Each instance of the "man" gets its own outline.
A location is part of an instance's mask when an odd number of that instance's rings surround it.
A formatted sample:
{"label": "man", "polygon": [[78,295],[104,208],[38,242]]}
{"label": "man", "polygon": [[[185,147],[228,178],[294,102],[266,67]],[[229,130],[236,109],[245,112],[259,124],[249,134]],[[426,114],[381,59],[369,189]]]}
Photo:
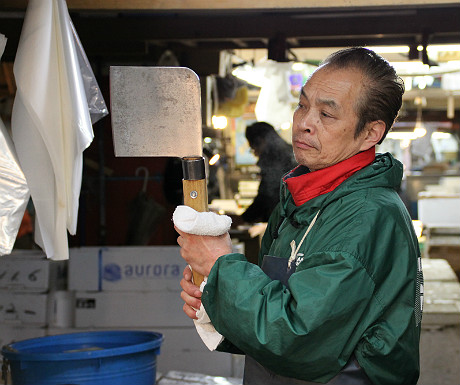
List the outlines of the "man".
{"label": "man", "polygon": [[250,223],[261,222],[267,222],[271,213],[279,201],[280,180],[282,176],[290,170],[295,167],[296,163],[293,154],[292,147],[279,136],[272,125],[265,122],[256,122],[246,127],[246,137],[250,146],[258,158],[257,164],[260,169],[260,182],[257,195],[251,204],[242,215],[242,219],[246,222]]}
{"label": "man", "polygon": [[[242,254],[232,253],[228,234],[218,237],[193,236],[180,232],[181,253],[194,270],[208,277],[200,299],[216,330],[225,337],[218,350],[243,352],[246,356],[244,384],[308,384],[315,383],[342,384],[405,385],[416,384],[419,374],[419,350],[422,272],[418,270],[420,253],[410,218],[396,191],[402,178],[402,165],[389,154],[375,155],[375,145],[381,142],[392,125],[401,106],[404,86],[388,63],[373,52],[363,48],[350,48],[331,55],[314,73],[304,86],[293,119],[293,150],[299,166],[284,178],[280,202],[270,218],[261,246],[260,267],[247,262]],[[199,291],[190,281],[190,271],[186,269],[181,284],[185,313],[193,319],[200,304]]]}

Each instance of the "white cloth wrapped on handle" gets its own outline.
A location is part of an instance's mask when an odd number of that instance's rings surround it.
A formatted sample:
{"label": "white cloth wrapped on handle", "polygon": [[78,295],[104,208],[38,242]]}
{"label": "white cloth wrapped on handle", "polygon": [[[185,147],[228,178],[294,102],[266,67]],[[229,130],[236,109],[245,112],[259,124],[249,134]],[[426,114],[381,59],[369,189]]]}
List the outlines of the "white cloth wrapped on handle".
{"label": "white cloth wrapped on handle", "polygon": [[190,207],[183,205],[177,206],[173,214],[173,222],[178,229],[186,233],[197,235],[219,236],[225,234],[230,228],[233,219],[226,215],[220,215],[213,212],[199,212]]}
{"label": "white cloth wrapped on handle", "polygon": [[[187,233],[196,235],[219,236],[226,233],[230,228],[232,222],[231,218],[225,215],[220,215],[213,212],[199,212],[187,206],[181,205],[176,208],[173,214],[173,221],[175,226],[180,230]],[[202,303],[196,314],[198,319],[194,321],[196,329],[201,338],[210,351],[215,350],[224,338],[221,334],[216,331]],[[199,288],[202,293],[207,281],[206,276]]]}

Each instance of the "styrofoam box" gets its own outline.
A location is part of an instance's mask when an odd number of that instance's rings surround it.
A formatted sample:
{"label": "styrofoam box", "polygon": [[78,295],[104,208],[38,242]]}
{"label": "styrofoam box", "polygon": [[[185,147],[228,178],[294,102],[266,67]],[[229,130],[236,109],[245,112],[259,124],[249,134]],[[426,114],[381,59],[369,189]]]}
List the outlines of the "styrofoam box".
{"label": "styrofoam box", "polygon": [[157,385],[181,385],[185,384],[208,385],[219,385],[223,384],[230,385],[242,385],[242,378],[237,378],[217,376],[212,376],[195,372],[169,371],[158,380]]}
{"label": "styrofoam box", "polygon": [[67,261],[54,261],[47,259],[44,253],[40,251],[30,250],[15,250],[12,254],[0,257],[0,290],[5,290],[19,292],[45,292],[52,289],[64,289],[66,285],[67,275]]}
{"label": "styrofoam box", "polygon": [[48,303],[49,307],[48,318],[48,327],[65,328],[70,328],[74,326],[75,314],[75,292],[71,291],[54,291],[49,293],[49,298]]}
{"label": "styrofoam box", "polygon": [[202,341],[198,334],[192,321],[189,319],[189,326],[177,328],[156,328],[155,330],[163,335],[164,341],[161,347],[157,363],[157,367],[160,372],[165,373],[171,370],[176,370],[203,373],[210,375],[233,376],[234,372],[233,358],[231,354],[209,350]]}
{"label": "styrofoam box", "polygon": [[[49,336],[67,334],[78,333],[95,331],[96,330],[111,330],[113,329],[107,328],[98,329],[90,328],[77,328],[79,329],[72,327],[63,327],[49,326],[45,329],[46,331],[46,335]],[[115,329],[118,330],[120,329]]]}
{"label": "styrofoam box", "polygon": [[454,271],[448,262],[443,259],[421,258],[424,281],[435,281],[454,282],[458,282],[457,277]]}
{"label": "styrofoam box", "polygon": [[44,326],[67,327],[73,326],[74,318],[74,292],[66,291],[51,291],[47,293],[34,293],[10,292],[0,291],[0,322],[7,325],[23,326],[28,325],[44,327]]}
{"label": "styrofoam box", "polygon": [[15,342],[33,338],[42,337],[46,335],[47,328],[41,327],[19,326],[15,325],[1,324],[0,327],[0,346],[2,346]]}
{"label": "styrofoam box", "polygon": [[460,325],[460,286],[459,282],[431,281],[425,281],[424,288],[424,301],[423,310],[422,327],[431,327],[435,325],[442,327],[454,325]]}
{"label": "styrofoam box", "polygon": [[180,255],[180,248],[176,246],[150,246],[144,247],[128,246],[126,247],[90,247],[70,249],[69,272],[69,289],[77,291],[173,291],[177,292],[181,291],[180,282],[183,272],[187,264]]}
{"label": "styrofoam box", "polygon": [[101,292],[80,292],[75,292],[75,327],[79,328],[98,327],[160,327],[185,326],[190,325],[191,320],[186,316],[182,309],[184,303],[180,296],[179,292]]}
{"label": "styrofoam box", "polygon": [[46,326],[48,321],[48,313],[49,309],[48,302],[48,294],[16,293],[0,292],[0,322],[15,325],[27,325]]}
{"label": "styrofoam box", "polygon": [[438,197],[420,193],[418,197],[418,217],[424,226],[430,227],[449,226],[460,226],[460,197],[454,195],[450,197]]}

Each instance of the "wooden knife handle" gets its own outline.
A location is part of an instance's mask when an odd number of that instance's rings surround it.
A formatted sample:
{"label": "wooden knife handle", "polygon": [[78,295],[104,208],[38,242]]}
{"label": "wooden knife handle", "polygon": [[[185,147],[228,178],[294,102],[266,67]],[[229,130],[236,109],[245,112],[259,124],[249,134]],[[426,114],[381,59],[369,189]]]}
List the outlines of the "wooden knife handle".
{"label": "wooden knife handle", "polygon": [[[183,189],[184,205],[188,206],[199,212],[204,212],[208,211],[208,205],[207,184],[205,172],[204,157],[188,157],[182,159],[183,172],[184,176],[183,181]],[[195,285],[200,286],[204,279],[203,275],[193,272],[193,281]]]}

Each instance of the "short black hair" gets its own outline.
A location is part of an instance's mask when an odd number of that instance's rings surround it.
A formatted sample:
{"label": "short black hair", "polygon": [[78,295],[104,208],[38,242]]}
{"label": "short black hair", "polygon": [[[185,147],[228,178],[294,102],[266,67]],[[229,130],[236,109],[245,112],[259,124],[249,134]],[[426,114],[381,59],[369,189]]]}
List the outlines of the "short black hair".
{"label": "short black hair", "polygon": [[395,70],[389,63],[389,62],[373,51],[363,47],[351,47],[333,53],[322,62],[320,68],[324,66],[334,69],[344,69],[353,68],[361,71],[365,78],[363,82],[363,86],[364,94],[359,98],[355,107],[358,118],[358,122],[355,133],[355,137],[359,137],[367,123],[378,120],[382,120],[386,125],[384,134],[378,144],[382,143],[395,121],[402,105],[402,99],[405,89],[403,80],[397,75]]}
{"label": "short black hair", "polygon": [[273,126],[268,123],[264,122],[256,122],[248,126],[247,126],[245,134],[251,148],[255,148],[259,146],[264,141],[269,137],[272,137],[277,134]]}

